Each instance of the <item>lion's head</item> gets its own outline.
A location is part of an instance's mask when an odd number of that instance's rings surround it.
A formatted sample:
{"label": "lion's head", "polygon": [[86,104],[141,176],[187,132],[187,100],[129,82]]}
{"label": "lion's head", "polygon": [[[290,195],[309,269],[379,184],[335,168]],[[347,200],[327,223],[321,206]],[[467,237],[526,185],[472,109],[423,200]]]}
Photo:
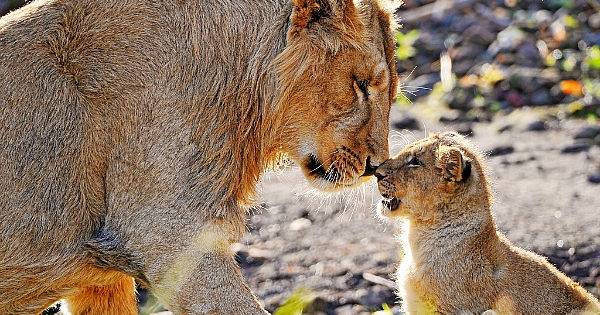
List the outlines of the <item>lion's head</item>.
{"label": "lion's head", "polygon": [[387,136],[389,111],[397,88],[397,76],[394,56],[395,44],[393,37],[393,7],[385,0],[295,0],[287,36],[287,46],[275,61],[281,84],[280,108],[283,113],[281,131],[281,148],[299,165],[313,186],[328,191],[357,186],[372,174],[375,167],[384,162],[389,156]]}

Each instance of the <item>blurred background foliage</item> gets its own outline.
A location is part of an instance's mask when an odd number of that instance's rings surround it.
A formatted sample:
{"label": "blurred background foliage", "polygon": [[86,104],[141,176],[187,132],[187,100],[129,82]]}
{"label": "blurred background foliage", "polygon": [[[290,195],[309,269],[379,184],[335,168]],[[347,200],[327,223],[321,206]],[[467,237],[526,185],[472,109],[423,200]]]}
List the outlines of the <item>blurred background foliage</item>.
{"label": "blurred background foliage", "polygon": [[434,103],[449,110],[449,114],[439,119],[466,121],[489,121],[494,113],[509,113],[514,109],[527,106],[550,107],[561,117],[582,117],[595,122],[600,115],[600,5],[597,0],[477,0],[408,0],[399,11],[402,27],[398,36],[398,71],[401,77],[403,94],[399,95],[397,102],[404,105]]}

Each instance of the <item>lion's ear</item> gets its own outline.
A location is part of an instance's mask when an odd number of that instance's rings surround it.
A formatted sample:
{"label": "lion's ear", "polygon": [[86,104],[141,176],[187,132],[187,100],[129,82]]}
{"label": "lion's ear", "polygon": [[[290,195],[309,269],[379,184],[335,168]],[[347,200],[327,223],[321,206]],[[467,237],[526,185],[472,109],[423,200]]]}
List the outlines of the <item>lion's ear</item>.
{"label": "lion's ear", "polygon": [[470,177],[471,171],[471,164],[469,159],[464,156],[463,152],[459,149],[454,147],[441,145],[438,149],[437,154],[436,166],[441,169],[445,181],[455,183],[465,181]]}
{"label": "lion's ear", "polygon": [[311,27],[313,23],[318,23],[328,19],[336,22],[349,23],[358,18],[355,5],[353,0],[294,0],[295,5],[292,13],[291,20],[295,33]]}

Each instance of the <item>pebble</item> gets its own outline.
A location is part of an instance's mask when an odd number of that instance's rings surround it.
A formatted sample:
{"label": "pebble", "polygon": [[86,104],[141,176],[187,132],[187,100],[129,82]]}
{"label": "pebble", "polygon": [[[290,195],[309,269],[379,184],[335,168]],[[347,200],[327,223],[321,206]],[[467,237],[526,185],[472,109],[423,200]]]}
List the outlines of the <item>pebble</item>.
{"label": "pebble", "polygon": [[598,136],[600,135],[600,126],[591,126],[589,127],[585,127],[579,131],[575,134],[574,139],[593,139]]}
{"label": "pebble", "polygon": [[507,155],[512,153],[515,151],[514,147],[510,145],[505,145],[507,146],[499,146],[489,151],[488,152],[488,156],[492,157],[497,156]]}
{"label": "pebble", "polygon": [[548,105],[552,104],[553,98],[550,92],[551,91],[546,89],[542,89],[537,91],[530,97],[530,101],[532,105]]}
{"label": "pebble", "polygon": [[305,229],[311,226],[313,224],[312,223],[309,219],[305,218],[300,218],[293,221],[289,224],[289,230],[294,231],[300,231]]}
{"label": "pebble", "polygon": [[596,184],[600,184],[600,161],[597,161],[595,166],[591,166],[587,176],[587,180],[592,183]]}
{"label": "pebble", "polygon": [[400,120],[393,123],[392,124],[393,127],[398,130],[418,130],[420,129],[420,125],[418,121],[414,118],[413,117],[405,116]]}
{"label": "pebble", "polygon": [[591,15],[590,15],[587,20],[590,27],[594,29],[600,29],[600,13],[596,13]]}
{"label": "pebble", "polygon": [[541,120],[538,120],[533,122],[528,125],[526,130],[531,131],[542,131],[548,129],[546,128],[546,124],[545,122]]}
{"label": "pebble", "polygon": [[590,145],[586,143],[576,143],[562,149],[561,152],[561,153],[570,154],[578,153],[582,152],[587,151],[590,149]]}
{"label": "pebble", "polygon": [[471,26],[464,31],[464,41],[470,43],[481,46],[486,47],[493,43],[496,38],[496,34],[492,32],[489,28],[484,25],[476,24]]}

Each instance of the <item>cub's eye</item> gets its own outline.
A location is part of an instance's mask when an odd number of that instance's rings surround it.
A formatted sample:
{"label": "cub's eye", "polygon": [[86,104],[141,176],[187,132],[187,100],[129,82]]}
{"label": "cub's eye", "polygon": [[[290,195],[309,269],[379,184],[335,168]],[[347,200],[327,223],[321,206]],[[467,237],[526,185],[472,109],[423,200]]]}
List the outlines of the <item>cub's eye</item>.
{"label": "cub's eye", "polygon": [[410,157],[408,160],[407,165],[410,169],[411,168],[422,166],[425,165],[417,158],[415,157]]}

